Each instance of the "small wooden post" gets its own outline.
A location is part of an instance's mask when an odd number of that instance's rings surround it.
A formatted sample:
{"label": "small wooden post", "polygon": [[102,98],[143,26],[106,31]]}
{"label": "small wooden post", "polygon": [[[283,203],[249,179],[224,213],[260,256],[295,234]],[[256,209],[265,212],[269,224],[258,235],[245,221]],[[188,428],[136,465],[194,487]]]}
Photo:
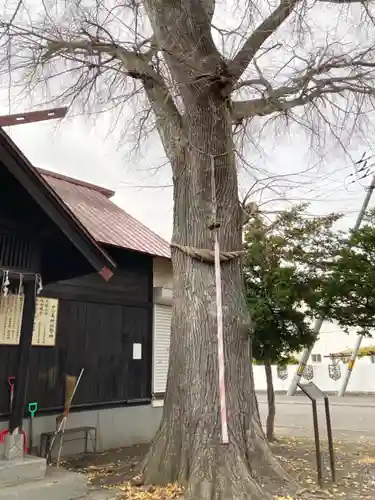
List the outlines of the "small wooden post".
{"label": "small wooden post", "polygon": [[326,396],[324,400],[325,404],[326,420],[327,430],[328,444],[329,448],[330,462],[332,481],[334,483],[336,482],[336,478],[335,459],[333,443],[332,430],[329,403],[328,396]]}
{"label": "small wooden post", "polygon": [[9,424],[9,433],[12,434],[16,428],[22,428],[26,398],[27,384],[30,362],[31,351],[35,312],[36,298],[36,284],[35,277],[31,277],[24,280],[24,301],[20,337],[20,342],[18,348],[18,359],[14,399]]}
{"label": "small wooden post", "polygon": [[320,447],[319,424],[318,418],[317,405],[316,400],[312,400],[313,420],[314,433],[316,452],[317,469],[318,483],[321,489],[323,488],[323,484],[322,463],[322,459]]}

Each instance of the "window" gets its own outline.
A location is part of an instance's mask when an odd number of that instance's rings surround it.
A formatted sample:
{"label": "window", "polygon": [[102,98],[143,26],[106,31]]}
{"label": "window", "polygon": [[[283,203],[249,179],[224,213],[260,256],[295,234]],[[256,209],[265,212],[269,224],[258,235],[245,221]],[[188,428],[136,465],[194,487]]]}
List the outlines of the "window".
{"label": "window", "polygon": [[321,363],[322,361],[322,355],[320,354],[313,354],[312,357],[312,362],[317,363]]}

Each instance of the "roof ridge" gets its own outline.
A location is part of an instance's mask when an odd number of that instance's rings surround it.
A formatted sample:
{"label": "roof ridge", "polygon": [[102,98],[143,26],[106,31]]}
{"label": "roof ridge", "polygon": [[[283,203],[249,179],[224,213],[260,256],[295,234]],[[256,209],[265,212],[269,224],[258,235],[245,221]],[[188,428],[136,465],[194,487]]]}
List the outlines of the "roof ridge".
{"label": "roof ridge", "polygon": [[81,180],[62,174],[55,172],[50,171],[43,168],[37,167],[33,167],[43,175],[47,177],[51,177],[60,180],[79,186],[85,187],[92,190],[100,193],[109,199],[115,195],[115,191],[107,189],[107,188]]}

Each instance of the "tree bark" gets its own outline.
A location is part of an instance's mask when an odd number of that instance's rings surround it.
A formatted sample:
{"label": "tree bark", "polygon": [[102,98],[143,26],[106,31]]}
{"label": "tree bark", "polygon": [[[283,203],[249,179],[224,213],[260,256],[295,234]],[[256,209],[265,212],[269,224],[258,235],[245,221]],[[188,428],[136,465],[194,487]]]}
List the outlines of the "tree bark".
{"label": "tree bark", "polygon": [[[221,445],[218,381],[217,331],[214,264],[195,259],[172,245],[172,258],[174,281],[174,292],[169,369],[166,396],[161,424],[144,464],[143,479],[146,484],[162,484],[178,482],[186,486],[186,498],[190,500],[243,500],[267,498],[267,492],[281,494],[284,487],[290,492],[292,482],[270,452],[261,428],[254,389],[251,356],[250,326],[244,294],[240,259],[235,259],[222,264],[222,282],[225,360],[229,438],[229,445]],[[237,175],[233,151],[231,119],[227,103],[212,92],[207,96],[200,96],[191,102],[184,117],[184,131],[186,138],[185,154],[178,175],[174,175],[174,215],[173,242],[182,246],[213,250],[214,238],[209,228],[212,208],[210,174],[212,156],[215,161],[218,221],[220,222],[219,237],[221,251],[239,251],[242,247],[242,227],[238,196]]]}
{"label": "tree bark", "polygon": [[264,364],[266,376],[267,390],[268,412],[266,424],[266,436],[269,443],[275,440],[274,428],[275,416],[276,412],[275,401],[275,396],[273,383],[272,368],[271,362],[268,358]]}

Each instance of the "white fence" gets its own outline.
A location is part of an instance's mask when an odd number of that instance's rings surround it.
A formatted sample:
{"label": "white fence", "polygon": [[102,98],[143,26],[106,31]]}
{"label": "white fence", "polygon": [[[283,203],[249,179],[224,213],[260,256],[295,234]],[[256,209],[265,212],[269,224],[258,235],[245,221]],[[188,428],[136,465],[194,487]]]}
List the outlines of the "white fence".
{"label": "white fence", "polygon": [[[330,369],[329,363],[323,363],[321,364],[310,364],[306,374],[310,376],[308,380],[302,378],[303,383],[310,381],[314,382],[320,389],[326,392],[338,392],[343,378],[347,370],[347,364],[339,363],[339,371]],[[357,360],[350,379],[347,390],[348,393],[375,393],[375,365],[368,356]],[[290,365],[285,367],[285,371],[278,371],[276,366],[272,366],[273,379],[275,391],[287,391],[293,376],[294,375],[298,365]],[[255,389],[258,391],[266,391],[266,382],[264,366],[258,365],[254,365],[254,375]]]}

